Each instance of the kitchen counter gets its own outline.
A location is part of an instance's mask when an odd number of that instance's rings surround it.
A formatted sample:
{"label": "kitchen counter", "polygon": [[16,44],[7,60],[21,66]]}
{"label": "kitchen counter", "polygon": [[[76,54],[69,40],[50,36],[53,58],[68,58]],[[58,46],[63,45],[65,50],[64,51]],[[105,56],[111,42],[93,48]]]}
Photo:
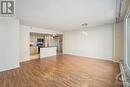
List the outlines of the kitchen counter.
{"label": "kitchen counter", "polygon": [[39,48],[46,48],[55,47],[57,46],[50,46],[46,47],[43,46]]}
{"label": "kitchen counter", "polygon": [[40,58],[43,58],[51,56],[55,56],[56,55],[56,51],[57,47],[53,46],[49,46],[51,47],[41,47],[40,50]]}

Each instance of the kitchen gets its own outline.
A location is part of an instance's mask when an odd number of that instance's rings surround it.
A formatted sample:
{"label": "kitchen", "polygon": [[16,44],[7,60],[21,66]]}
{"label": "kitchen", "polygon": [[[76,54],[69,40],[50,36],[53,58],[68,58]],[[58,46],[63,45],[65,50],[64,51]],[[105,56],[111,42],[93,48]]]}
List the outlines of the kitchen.
{"label": "kitchen", "polygon": [[63,39],[61,38],[63,38],[62,34],[49,34],[37,33],[31,32],[30,35],[30,60],[34,59],[43,58],[50,56],[58,55],[62,54],[62,45]]}

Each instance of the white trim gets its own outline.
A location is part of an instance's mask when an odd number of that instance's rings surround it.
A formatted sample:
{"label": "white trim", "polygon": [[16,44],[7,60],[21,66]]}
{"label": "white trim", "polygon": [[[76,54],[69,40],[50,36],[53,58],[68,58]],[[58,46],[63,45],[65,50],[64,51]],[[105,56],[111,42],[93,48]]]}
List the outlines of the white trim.
{"label": "white trim", "polygon": [[65,55],[70,55],[74,56],[87,58],[91,59],[104,60],[108,61],[119,62],[117,61],[113,61],[112,58],[106,58],[108,59],[104,58],[94,57],[85,56],[72,54],[70,53],[68,54],[62,54]]}
{"label": "white trim", "polygon": [[13,67],[6,69],[0,70],[0,73],[12,70],[20,68],[20,65],[18,65],[16,66],[12,68]]}

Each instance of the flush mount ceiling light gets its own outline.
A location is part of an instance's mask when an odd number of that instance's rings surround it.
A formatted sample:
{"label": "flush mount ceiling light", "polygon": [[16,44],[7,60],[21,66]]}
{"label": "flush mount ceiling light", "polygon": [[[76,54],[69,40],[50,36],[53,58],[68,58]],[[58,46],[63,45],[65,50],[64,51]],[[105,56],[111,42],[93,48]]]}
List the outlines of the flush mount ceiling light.
{"label": "flush mount ceiling light", "polygon": [[88,23],[87,25],[87,23],[83,23],[82,25],[83,29],[82,34],[86,36],[88,36],[88,34],[86,30],[87,30]]}

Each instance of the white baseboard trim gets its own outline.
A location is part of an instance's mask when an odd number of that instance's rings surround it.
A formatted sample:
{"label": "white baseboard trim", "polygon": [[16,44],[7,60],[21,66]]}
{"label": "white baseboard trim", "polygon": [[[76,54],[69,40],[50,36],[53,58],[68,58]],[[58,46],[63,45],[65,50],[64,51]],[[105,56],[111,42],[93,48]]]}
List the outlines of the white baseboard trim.
{"label": "white baseboard trim", "polygon": [[109,61],[113,61],[112,58],[105,58],[97,57],[93,57],[81,55],[74,54],[68,53],[63,55],[69,55],[81,57],[94,59],[103,60]]}
{"label": "white baseboard trim", "polygon": [[20,66],[20,65],[12,67],[11,67],[4,69],[0,70],[0,72],[3,72],[16,69],[21,67]]}

